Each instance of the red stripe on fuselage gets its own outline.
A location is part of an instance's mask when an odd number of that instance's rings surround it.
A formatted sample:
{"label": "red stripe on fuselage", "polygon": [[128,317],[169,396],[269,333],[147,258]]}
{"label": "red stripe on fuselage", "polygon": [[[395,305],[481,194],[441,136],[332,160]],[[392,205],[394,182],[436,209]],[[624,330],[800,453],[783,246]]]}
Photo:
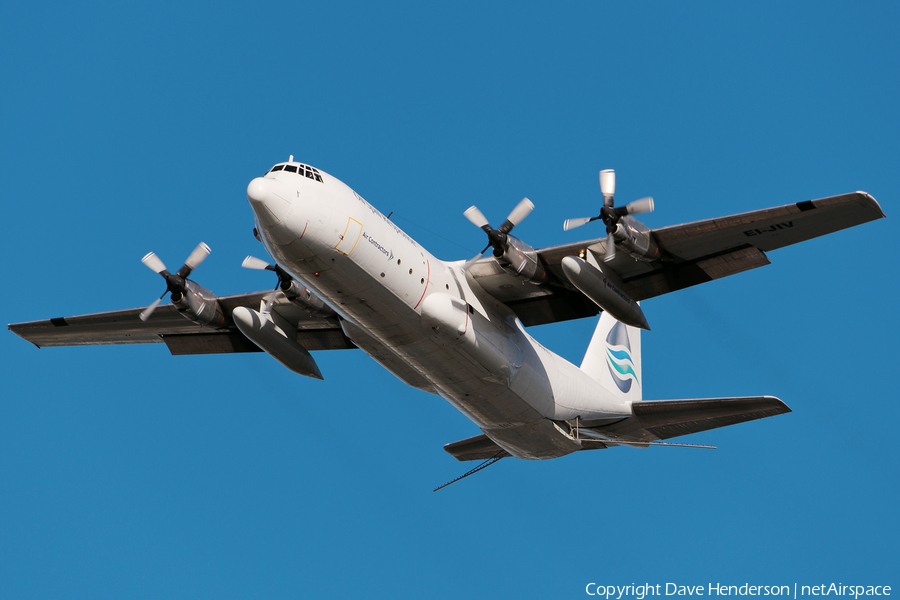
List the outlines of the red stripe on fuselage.
{"label": "red stripe on fuselage", "polygon": [[430,261],[426,260],[427,270],[427,274],[425,282],[425,288],[422,295],[417,303],[414,307],[414,311],[417,308],[424,298],[427,288],[430,283]]}

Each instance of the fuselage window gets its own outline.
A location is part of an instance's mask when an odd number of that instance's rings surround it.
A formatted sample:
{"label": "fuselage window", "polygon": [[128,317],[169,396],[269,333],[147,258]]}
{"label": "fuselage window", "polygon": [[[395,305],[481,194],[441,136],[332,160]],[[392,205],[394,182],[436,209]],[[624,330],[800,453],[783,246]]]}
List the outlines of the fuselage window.
{"label": "fuselage window", "polygon": [[284,167],[284,171],[296,173],[297,171],[297,166],[287,165]]}

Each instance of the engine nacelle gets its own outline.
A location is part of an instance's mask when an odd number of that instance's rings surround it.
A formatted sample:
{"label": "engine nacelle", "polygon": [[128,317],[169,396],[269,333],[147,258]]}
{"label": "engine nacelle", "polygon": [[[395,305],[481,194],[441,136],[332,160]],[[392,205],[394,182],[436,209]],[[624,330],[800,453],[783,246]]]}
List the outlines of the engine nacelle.
{"label": "engine nacelle", "polygon": [[334,311],[320,299],[314,295],[304,286],[291,278],[290,285],[286,289],[282,285],[281,290],[287,299],[293,304],[315,316],[322,317],[328,317],[332,315]]}
{"label": "engine nacelle", "polygon": [[532,247],[521,240],[511,235],[507,235],[507,248],[504,253],[496,257],[502,268],[511,274],[536,284],[542,284],[546,279],[546,273],[540,261],[538,254]]}
{"label": "engine nacelle", "polygon": [[646,262],[650,262],[660,258],[660,251],[652,236],[651,231],[642,223],[633,217],[629,215],[619,220],[614,236],[617,248],[625,251],[634,258]]}
{"label": "engine nacelle", "polygon": [[218,303],[216,295],[193,281],[184,279],[185,292],[173,291],[171,296],[172,302],[180,313],[188,319],[197,324],[210,326],[216,328],[223,327],[225,323],[224,315]]}

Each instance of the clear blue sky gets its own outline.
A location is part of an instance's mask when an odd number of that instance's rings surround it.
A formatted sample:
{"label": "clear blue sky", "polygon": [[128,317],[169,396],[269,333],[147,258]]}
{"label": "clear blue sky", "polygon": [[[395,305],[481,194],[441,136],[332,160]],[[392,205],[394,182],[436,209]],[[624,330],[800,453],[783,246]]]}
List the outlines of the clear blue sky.
{"label": "clear blue sky", "polygon": [[[597,214],[599,168],[616,168],[619,200],[654,195],[657,211],[643,219],[651,228],[864,189],[877,198],[890,218],[769,254],[773,265],[643,303],[653,331],[643,337],[644,394],[647,399],[773,394],[791,405],[792,414],[692,436],[684,441],[719,445],[716,451],[664,448],[606,450],[541,462],[506,460],[437,494],[430,490],[467,470],[441,446],[478,430],[444,401],[406,387],[359,351],[318,353],[325,382],[295,376],[265,355],[171,357],[164,345],[37,349],[8,332],[0,337],[0,595],[11,598],[223,598],[278,597],[579,598],[586,583],[779,584],[836,582],[897,585],[898,544],[897,235],[900,43],[896,2],[493,3],[206,3],[36,3],[8,5],[0,22],[4,280],[0,306],[6,323],[147,305],[161,293],[162,282],[138,261],[150,249],[176,267],[201,239],[213,248],[195,279],[220,295],[269,288],[273,279],[238,267],[245,254],[260,254],[245,193],[247,182],[290,154],[342,179],[442,259],[469,258],[483,247],[483,234],[461,216],[473,202],[496,224],[526,194],[538,208],[515,232],[536,247],[603,235],[599,227],[562,232],[564,218]],[[537,339],[571,360],[580,361],[595,322],[586,320],[534,329]]]}

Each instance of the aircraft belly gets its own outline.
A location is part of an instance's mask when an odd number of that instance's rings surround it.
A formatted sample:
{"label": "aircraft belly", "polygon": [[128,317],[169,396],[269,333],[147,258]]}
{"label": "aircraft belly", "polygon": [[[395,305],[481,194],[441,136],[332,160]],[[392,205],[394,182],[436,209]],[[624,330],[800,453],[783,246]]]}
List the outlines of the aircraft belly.
{"label": "aircraft belly", "polygon": [[564,433],[550,420],[542,419],[519,427],[500,429],[481,429],[484,433],[505,450],[515,457],[530,460],[544,460],[563,456],[581,449],[581,441],[572,438]]}
{"label": "aircraft belly", "polygon": [[[551,353],[543,348],[535,349],[529,336],[515,327],[490,321],[476,311],[470,315],[470,332],[475,334],[474,340],[457,339],[445,331],[435,331],[408,301],[373,279],[368,269],[362,269],[353,261],[347,259],[323,265],[317,277],[302,273],[316,294],[334,308],[349,324],[344,331],[366,353],[407,384],[440,395],[513,456],[528,459],[543,459],[561,456],[579,450],[579,442],[568,437],[552,424],[552,419],[565,420],[579,416],[585,419],[609,417],[611,413],[598,409],[601,393],[592,394],[589,406],[575,401],[559,405],[557,400],[566,400],[577,385],[567,380]],[[284,263],[299,276],[303,263]],[[579,376],[581,371],[569,364]]]}
{"label": "aircraft belly", "polygon": [[345,320],[340,323],[344,332],[358,347],[406,384],[410,386],[432,394],[436,393],[433,386],[424,374],[418,371],[404,361],[386,346],[379,342],[362,328]]}
{"label": "aircraft belly", "polygon": [[[513,372],[488,368],[466,344],[452,343],[423,323],[419,313],[389,290],[377,285],[369,287],[362,282],[371,278],[366,271],[342,265],[342,270],[332,269],[335,279],[353,284],[341,284],[340,295],[323,291],[321,297],[334,306],[335,310],[356,327],[365,332],[366,339],[354,334],[352,327],[344,328],[347,335],[365,351],[382,364],[397,362],[406,366],[406,370],[419,374],[435,390],[481,428],[511,427],[542,420],[544,416],[507,386]],[[499,358],[505,356],[487,336],[479,337],[481,350]],[[393,353],[394,359],[385,359],[385,352]],[[503,358],[503,366],[509,370],[509,361]],[[399,369],[388,368],[400,378]],[[549,393],[547,402],[553,403]]]}

